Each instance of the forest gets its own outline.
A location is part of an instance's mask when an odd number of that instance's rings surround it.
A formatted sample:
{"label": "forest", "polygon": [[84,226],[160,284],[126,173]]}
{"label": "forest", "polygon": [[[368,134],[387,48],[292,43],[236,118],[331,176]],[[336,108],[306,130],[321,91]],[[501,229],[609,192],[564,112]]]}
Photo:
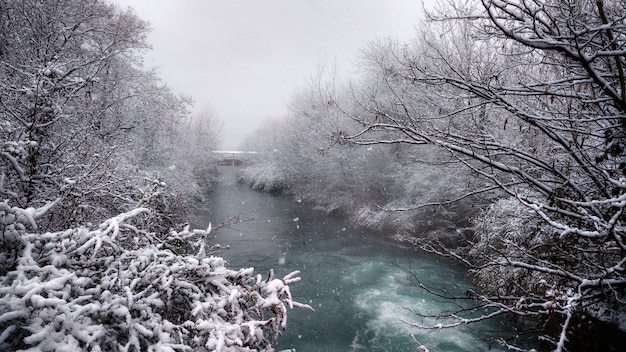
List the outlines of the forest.
{"label": "forest", "polygon": [[[441,322],[430,327],[412,323],[416,329],[449,329],[502,316],[514,316],[535,331],[549,351],[567,351],[579,328],[591,317],[626,329],[626,217],[626,3],[621,0],[445,0],[419,23],[411,42],[378,39],[362,50],[359,73],[346,80],[323,68],[291,97],[288,116],[273,121],[248,138],[244,149],[259,151],[256,163],[244,169],[239,178],[257,190],[285,194],[331,216],[347,217],[355,226],[376,229],[394,239],[464,263],[475,286],[459,298],[426,286],[441,298],[471,300],[475,308],[433,313]],[[290,285],[301,280],[297,271],[280,278],[248,269],[230,269],[207,238],[212,229],[191,229],[187,223],[195,202],[202,200],[216,174],[210,152],[218,143],[219,121],[210,111],[192,115],[193,99],[173,93],[155,72],[142,66],[150,26],[129,9],[123,10],[104,0],[0,0],[0,349],[14,351],[269,351],[286,326],[288,307],[312,308],[291,298]],[[503,338],[498,343],[512,351],[526,350]]]}

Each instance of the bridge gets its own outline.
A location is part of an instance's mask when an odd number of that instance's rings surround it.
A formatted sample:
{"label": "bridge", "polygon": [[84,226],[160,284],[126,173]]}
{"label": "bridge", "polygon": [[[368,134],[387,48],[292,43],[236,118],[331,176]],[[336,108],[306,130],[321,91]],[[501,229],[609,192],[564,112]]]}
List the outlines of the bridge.
{"label": "bridge", "polygon": [[212,151],[213,154],[216,155],[217,164],[223,166],[240,166],[246,163],[251,162],[255,155],[258,154],[256,151]]}

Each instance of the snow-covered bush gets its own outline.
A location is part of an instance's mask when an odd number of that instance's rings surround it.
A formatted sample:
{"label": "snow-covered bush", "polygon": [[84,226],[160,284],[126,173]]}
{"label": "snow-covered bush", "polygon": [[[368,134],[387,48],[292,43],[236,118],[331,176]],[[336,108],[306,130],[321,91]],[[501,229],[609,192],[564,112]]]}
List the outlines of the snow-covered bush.
{"label": "snow-covered bush", "polygon": [[238,175],[239,181],[248,184],[252,189],[272,193],[276,193],[285,191],[290,186],[282,169],[270,162],[266,163],[261,165],[252,165],[242,170]]}
{"label": "snow-covered bush", "polygon": [[[0,350],[67,351],[272,351],[272,343],[286,326],[288,306],[309,307],[292,301],[289,284],[299,281],[296,271],[280,279],[274,278],[271,271],[267,278],[254,274],[252,268],[236,270],[228,269],[223,259],[209,254],[205,240],[209,231],[190,230],[172,231],[167,238],[160,238],[138,226],[140,218],[150,212],[147,208],[138,208],[109,219],[94,228],[81,227],[59,232],[39,234],[26,229],[36,229],[36,221],[53,203],[38,209],[20,209],[0,202],[0,265],[3,269],[0,278]],[[195,255],[186,254],[185,248],[195,248]]]}
{"label": "snow-covered bush", "polygon": [[[187,193],[179,193],[174,190],[167,184],[159,179],[155,179],[145,178],[143,184],[139,189],[139,196],[136,200],[136,204],[140,207],[145,207],[150,209],[150,214],[135,221],[140,221],[143,229],[155,233],[161,238],[167,237],[171,228],[175,228],[182,223],[189,208],[189,201],[183,198],[191,196]],[[188,175],[178,177],[184,181],[188,179]]]}

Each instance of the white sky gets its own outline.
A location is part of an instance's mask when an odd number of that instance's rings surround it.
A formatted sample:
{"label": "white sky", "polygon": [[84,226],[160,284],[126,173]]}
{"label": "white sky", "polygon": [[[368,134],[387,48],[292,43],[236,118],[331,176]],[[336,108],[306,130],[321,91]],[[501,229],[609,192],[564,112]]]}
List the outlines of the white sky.
{"label": "white sky", "polygon": [[359,52],[369,42],[377,38],[411,39],[422,7],[420,0],[157,0],[111,0],[123,7],[132,6],[139,17],[150,22],[153,29],[149,39],[153,49],[146,58],[146,66],[157,66],[163,78],[174,91],[194,98],[196,112],[209,107],[223,123],[220,149],[237,149],[245,136],[256,129],[265,119],[284,116],[288,102],[293,92],[315,74],[320,66],[337,67],[339,74],[349,72],[358,58]]}

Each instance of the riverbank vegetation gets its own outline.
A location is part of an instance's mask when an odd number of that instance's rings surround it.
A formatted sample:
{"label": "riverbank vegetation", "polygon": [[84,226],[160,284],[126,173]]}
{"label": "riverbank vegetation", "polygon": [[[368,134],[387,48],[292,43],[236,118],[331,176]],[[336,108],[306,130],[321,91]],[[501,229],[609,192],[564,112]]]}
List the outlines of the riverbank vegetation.
{"label": "riverbank vegetation", "polygon": [[251,269],[229,270],[222,259],[213,256],[205,241],[209,231],[193,231],[180,224],[188,217],[191,201],[205,192],[212,175],[209,151],[217,144],[217,121],[211,112],[190,115],[191,99],[174,94],[154,71],[143,68],[141,56],[148,48],[146,37],[150,27],[130,10],[120,10],[106,1],[60,0],[51,1],[1,0],[0,13],[0,350],[75,351],[80,350],[103,351],[247,350],[271,350],[272,342],[285,327],[287,306],[293,306],[288,285],[298,280],[294,272],[282,279],[254,275]]}
{"label": "riverbank vegetation", "polygon": [[[625,298],[626,282],[626,233],[624,226],[626,183],[626,80],[625,76],[626,10],[622,1],[538,1],[496,0],[464,1],[450,0],[428,15],[411,43],[378,40],[363,50],[361,73],[344,83],[336,77],[320,75],[293,97],[289,116],[259,133],[264,140],[249,139],[250,149],[261,151],[259,163],[244,170],[241,179],[258,189],[286,191],[297,199],[316,203],[322,211],[348,215],[356,224],[384,229],[425,249],[460,260],[469,267],[477,289],[464,296],[477,304],[477,310],[441,313],[442,324],[418,328],[450,328],[501,315],[514,315],[542,333],[540,340],[552,350],[567,351],[579,325],[590,315],[626,328]],[[499,342],[515,350],[523,349],[504,339]]]}

